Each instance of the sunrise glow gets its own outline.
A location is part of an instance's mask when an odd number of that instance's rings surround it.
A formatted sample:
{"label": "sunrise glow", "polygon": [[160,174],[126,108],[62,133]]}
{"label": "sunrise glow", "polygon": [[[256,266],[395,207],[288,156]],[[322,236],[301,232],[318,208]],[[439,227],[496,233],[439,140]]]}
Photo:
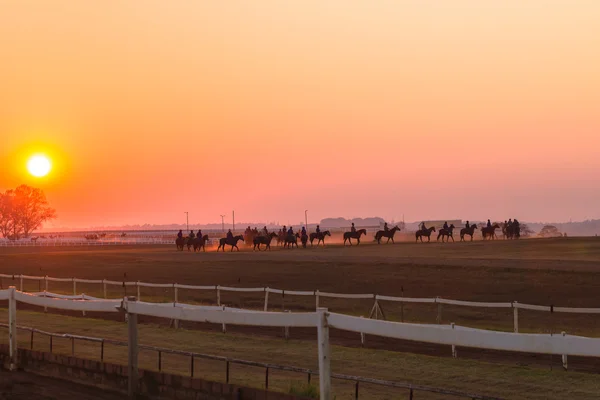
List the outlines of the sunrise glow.
{"label": "sunrise glow", "polygon": [[42,155],[35,155],[30,158],[27,164],[27,169],[32,176],[39,177],[43,177],[47,175],[51,170],[51,162],[46,156]]}

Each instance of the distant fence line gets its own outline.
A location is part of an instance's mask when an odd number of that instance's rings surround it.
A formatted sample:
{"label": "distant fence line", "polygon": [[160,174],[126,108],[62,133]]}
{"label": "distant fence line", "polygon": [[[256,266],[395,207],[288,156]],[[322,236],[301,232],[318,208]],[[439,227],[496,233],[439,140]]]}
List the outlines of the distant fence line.
{"label": "distant fence line", "polygon": [[187,305],[173,306],[137,301],[135,297],[125,297],[122,301],[106,300],[75,300],[44,297],[18,291],[13,286],[6,290],[0,290],[0,300],[8,300],[9,320],[9,352],[11,369],[18,367],[17,350],[17,302],[43,307],[84,312],[125,312],[128,328],[128,366],[129,392],[132,396],[136,394],[138,382],[138,333],[137,320],[138,315],[177,320],[208,323],[271,327],[280,327],[317,328],[320,396],[321,400],[331,400],[331,368],[330,361],[329,328],[396,339],[452,346],[453,354],[457,346],[484,349],[530,353],[562,355],[565,365],[567,356],[600,357],[600,338],[593,338],[565,335],[512,333],[469,328],[453,325],[412,324],[368,319],[329,312],[326,308],[319,308],[314,312],[303,313],[223,310]]}
{"label": "distant fence line", "polygon": [[[600,314],[600,308],[583,308],[561,307],[520,303],[516,301],[510,302],[478,302],[447,299],[439,297],[431,298],[423,298],[401,297],[372,294],[349,294],[325,292],[317,290],[306,291],[278,289],[266,287],[231,287],[216,285],[189,285],[173,283],[149,283],[137,281],[120,281],[71,278],[57,278],[45,276],[36,276],[0,274],[0,289],[4,286],[3,279],[10,279],[15,286],[18,280],[20,292],[24,290],[24,280],[30,280],[37,281],[41,294],[63,298],[86,299],[85,295],[77,292],[77,283],[102,285],[104,299],[107,299],[108,286],[115,286],[123,288],[125,296],[127,287],[135,288],[138,301],[142,298],[141,287],[173,289],[173,302],[168,304],[180,304],[179,289],[206,291],[214,291],[217,305],[221,307],[221,292],[233,292],[264,293],[264,304],[263,311],[269,311],[269,293],[281,295],[284,300],[286,296],[303,296],[314,297],[315,309],[320,309],[320,298],[356,299],[373,300],[373,305],[368,318],[379,319],[380,314],[383,319],[387,319],[381,302],[386,301],[401,303],[401,321],[404,322],[404,304],[408,303],[421,304],[437,304],[436,322],[441,325],[443,312],[443,305],[483,308],[508,308],[513,310],[513,329],[514,333],[519,333],[519,309],[555,313],[596,314]],[[73,293],[71,297],[53,294],[49,289],[49,282],[72,283]]]}

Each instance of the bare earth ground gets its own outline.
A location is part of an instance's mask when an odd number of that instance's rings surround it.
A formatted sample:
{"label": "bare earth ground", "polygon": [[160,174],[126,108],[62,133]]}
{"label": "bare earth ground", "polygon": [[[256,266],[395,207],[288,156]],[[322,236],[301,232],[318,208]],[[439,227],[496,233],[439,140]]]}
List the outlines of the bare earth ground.
{"label": "bare earth ground", "polygon": [[21,372],[9,372],[0,369],[0,400],[20,400],[24,399],[55,400],[73,399],[84,400],[120,400],[128,398],[125,396],[60,380],[46,378]]}
{"label": "bare earth ground", "polygon": [[[350,248],[332,244],[327,247],[286,251],[274,248],[272,252],[207,253],[199,254],[175,252],[175,246],[54,248],[0,248],[0,273],[100,279],[252,287],[266,286],[291,290],[318,290],[342,293],[371,293],[399,296],[416,297],[436,297],[480,301],[517,301],[525,303],[578,307],[600,307],[600,240],[595,238],[554,239],[486,242],[377,245],[366,243]],[[600,336],[600,323],[598,315],[553,314],[520,310],[520,331],[583,334],[589,336]],[[444,306],[443,322],[475,327],[512,330],[512,309],[488,309]],[[512,354],[459,348],[461,360],[465,358],[497,362],[508,365],[526,365],[547,368],[553,363],[555,370],[559,365],[558,357]],[[450,350],[439,346],[368,337],[367,346],[371,348],[420,353],[448,357]],[[322,299],[320,304],[334,311],[367,316],[372,305],[372,300]],[[314,310],[314,298],[269,295],[270,309]],[[261,308],[264,300],[263,293],[223,293],[221,297],[222,303],[234,306]],[[436,309],[430,305],[405,305],[404,316],[406,321],[435,323]],[[183,291],[179,292],[179,301],[211,304],[215,303],[215,292]],[[600,372],[600,360],[569,358],[569,369]],[[148,301],[172,301],[172,290],[143,288],[141,298]],[[358,335],[333,331],[332,342],[346,346],[360,346]],[[228,327],[229,332],[281,336],[281,330]],[[400,320],[400,305],[384,301],[383,306],[389,320]],[[100,285],[78,285],[77,290],[102,297]],[[314,340],[314,331],[293,330],[291,338]],[[72,284],[51,283],[50,291],[72,293]],[[118,297],[124,295],[123,288],[112,287],[108,297]],[[187,324],[185,328],[198,328],[215,331],[217,327]],[[36,291],[41,288],[34,282],[26,282],[25,290]],[[2,286],[19,285],[18,280],[2,279]],[[375,367],[367,376],[378,377],[381,368]],[[447,364],[457,361],[437,358]]]}

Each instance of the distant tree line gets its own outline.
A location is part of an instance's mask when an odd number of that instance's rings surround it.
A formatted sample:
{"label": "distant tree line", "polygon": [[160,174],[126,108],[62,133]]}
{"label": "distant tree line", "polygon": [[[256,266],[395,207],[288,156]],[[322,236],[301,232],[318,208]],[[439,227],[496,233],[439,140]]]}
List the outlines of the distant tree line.
{"label": "distant tree line", "polygon": [[43,191],[37,188],[33,188],[26,185],[22,185],[14,189],[10,189],[3,193],[0,193],[0,235],[6,238],[13,239],[18,239],[21,237],[27,237],[37,229],[41,227],[44,222],[56,218],[56,210],[50,206]]}

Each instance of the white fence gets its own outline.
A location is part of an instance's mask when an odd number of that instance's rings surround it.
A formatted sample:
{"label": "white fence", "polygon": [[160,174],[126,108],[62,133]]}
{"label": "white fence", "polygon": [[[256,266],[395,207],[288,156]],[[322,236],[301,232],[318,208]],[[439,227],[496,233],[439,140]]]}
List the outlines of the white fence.
{"label": "white fence", "polygon": [[320,393],[323,400],[331,400],[331,373],[329,347],[329,328],[398,339],[447,345],[475,348],[519,352],[562,355],[564,361],[568,355],[592,357],[600,357],[600,339],[565,335],[531,334],[501,332],[461,327],[453,325],[431,325],[402,323],[367,319],[328,312],[326,308],[318,308],[315,312],[297,313],[231,310],[181,304],[175,307],[137,301],[132,297],[119,301],[109,300],[79,300],[44,297],[33,294],[20,292],[13,287],[6,290],[0,290],[0,300],[9,300],[9,351],[11,368],[18,366],[17,353],[17,302],[49,308],[90,312],[126,312],[129,329],[129,363],[130,395],[137,391],[138,362],[137,323],[137,315],[151,316],[170,319],[225,324],[278,327],[317,327]]}
{"label": "white fence", "polygon": [[513,329],[514,333],[519,333],[519,309],[556,313],[600,314],[600,308],[576,308],[526,304],[515,301],[511,302],[477,302],[446,299],[438,297],[432,298],[420,298],[400,297],[371,294],[350,294],[323,292],[318,290],[310,291],[287,290],[265,287],[245,288],[214,285],[188,285],[173,283],[149,283],[137,281],[123,281],[97,280],[73,278],[56,278],[45,276],[35,276],[0,274],[0,279],[10,279],[15,287],[18,280],[18,287],[21,292],[24,288],[24,280],[31,280],[39,282],[40,289],[49,293],[49,282],[64,282],[72,283],[74,297],[83,295],[77,292],[77,283],[102,285],[104,298],[107,299],[107,286],[115,286],[124,288],[131,287],[136,289],[137,299],[141,300],[141,288],[173,288],[173,303],[179,303],[179,289],[206,291],[215,291],[217,305],[221,307],[221,292],[245,292],[264,293],[264,311],[268,311],[269,305],[269,293],[278,294],[284,296],[313,296],[315,303],[315,309],[320,308],[320,298],[357,299],[372,299],[374,302],[370,317],[376,316],[381,309],[380,302],[385,301],[403,303],[437,304],[436,322],[441,323],[442,319],[443,305],[482,308],[507,308],[513,310]]}

